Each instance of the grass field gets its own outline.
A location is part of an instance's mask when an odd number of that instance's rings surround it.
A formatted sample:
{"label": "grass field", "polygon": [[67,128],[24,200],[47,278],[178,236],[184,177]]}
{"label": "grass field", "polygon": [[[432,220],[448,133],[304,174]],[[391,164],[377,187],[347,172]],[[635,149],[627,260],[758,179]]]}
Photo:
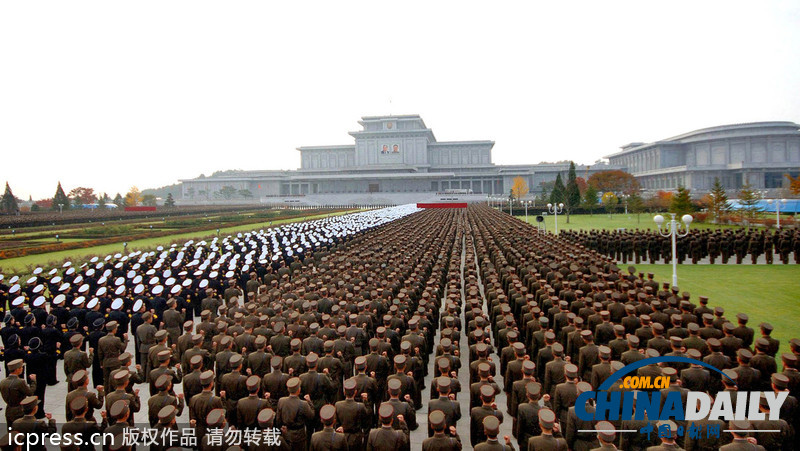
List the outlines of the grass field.
{"label": "grass field", "polygon": [[[620,228],[624,228],[628,230],[641,229],[650,229],[654,230],[657,228],[653,219],[654,214],[643,213],[638,216],[634,214],[615,214],[611,217],[607,214],[598,214],[591,215],[571,215],[569,224],[566,221],[566,215],[558,215],[558,230],[602,229],[613,230]],[[702,223],[693,223],[691,227],[696,228],[737,228],[737,226]],[[544,223],[547,231],[555,231],[555,216],[551,215],[546,215]],[[535,209],[528,208],[528,222],[533,225],[537,224],[535,219],[537,214],[541,213],[540,209]],[[516,217],[522,221],[526,220],[524,216]],[[669,218],[669,214],[662,214],[667,218]]]}
{"label": "grass field", "polygon": [[[0,272],[5,273],[7,277],[14,274],[25,274],[37,266],[51,266],[55,263],[68,259],[73,260],[79,260],[87,256],[99,255],[101,256],[113,253],[123,253],[123,245],[121,240],[119,243],[79,249],[32,255],[23,257],[0,260]],[[186,233],[178,233],[166,236],[132,241],[128,242],[127,252],[138,250],[150,250],[160,245],[167,246],[174,242],[182,243],[191,239],[197,240],[216,237],[216,228],[205,231]],[[269,225],[271,221],[225,228],[220,228],[219,233],[222,237],[234,233],[245,232],[262,229]],[[339,215],[351,212],[340,212],[306,217],[307,220]],[[275,225],[302,220],[297,218],[273,220],[271,225]]]}
{"label": "grass field", "polygon": [[[790,352],[788,343],[791,338],[800,338],[800,329],[796,329],[800,320],[800,265],[777,266],[767,265],[678,265],[678,283],[681,290],[690,292],[695,303],[699,295],[709,296],[709,305],[725,307],[725,317],[734,322],[737,313],[746,313],[749,317],[748,325],[756,331],[756,338],[760,336],[757,326],[762,322],[768,322],[774,326],[773,336],[781,342],[780,352]],[[638,272],[654,272],[657,282],[671,281],[672,273],[671,265],[643,265],[635,265]]]}

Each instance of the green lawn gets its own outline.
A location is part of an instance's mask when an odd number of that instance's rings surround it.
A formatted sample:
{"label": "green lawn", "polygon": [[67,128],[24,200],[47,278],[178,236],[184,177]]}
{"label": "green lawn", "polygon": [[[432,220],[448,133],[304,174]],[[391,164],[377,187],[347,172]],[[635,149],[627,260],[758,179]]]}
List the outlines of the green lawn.
{"label": "green lawn", "polygon": [[[643,213],[638,216],[634,214],[615,214],[610,217],[606,214],[597,213],[593,215],[571,215],[567,224],[566,215],[558,214],[558,226],[559,230],[601,229],[614,230],[620,228],[624,228],[629,230],[640,229],[657,229],[653,219],[654,214]],[[538,209],[528,208],[528,222],[533,225],[537,224],[535,218],[539,214],[544,210]],[[547,231],[555,231],[555,216],[551,215],[546,215],[544,223]],[[737,226],[693,223],[691,227],[708,228],[732,228]],[[517,216],[517,218],[524,221],[525,216]],[[669,215],[665,213],[664,216],[669,219]],[[508,212],[507,207],[504,211]]]}
{"label": "green lawn", "polygon": [[[123,252],[123,240],[118,243],[80,249],[61,251],[43,254],[32,255],[4,260],[0,260],[0,273],[5,273],[7,277],[15,274],[19,275],[26,274],[37,266],[48,267],[59,266],[65,260],[80,261],[83,257],[97,255],[103,256],[112,253]],[[128,242],[127,252],[138,250],[150,250],[160,245],[167,246],[174,242],[181,243],[191,239],[198,240],[216,237],[216,228],[200,232],[178,233],[162,237],[143,239]],[[262,229],[269,226],[270,221],[263,222],[219,229],[220,237],[235,233]],[[301,220],[303,218],[290,218],[271,221],[272,225],[277,225]],[[304,219],[322,218],[329,215],[334,216],[354,212],[352,211],[309,216]]]}
{"label": "green lawn", "polygon": [[[760,336],[757,326],[762,322],[768,322],[774,326],[773,336],[781,342],[780,352],[789,352],[788,341],[793,338],[800,338],[800,330],[795,329],[800,321],[800,265],[758,265],[754,266],[724,265],[678,265],[678,281],[681,291],[689,291],[695,304],[699,295],[709,296],[709,304],[712,308],[718,306],[725,308],[725,317],[735,322],[736,313],[745,313],[750,317],[748,325],[756,331],[756,337]],[[653,272],[658,282],[671,281],[672,273],[671,265],[643,265],[634,265],[638,271],[646,273]]]}

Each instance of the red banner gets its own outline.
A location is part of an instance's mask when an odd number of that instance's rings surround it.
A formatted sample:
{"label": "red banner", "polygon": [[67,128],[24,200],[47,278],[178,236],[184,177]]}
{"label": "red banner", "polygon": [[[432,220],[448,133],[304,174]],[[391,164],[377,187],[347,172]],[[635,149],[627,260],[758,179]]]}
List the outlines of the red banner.
{"label": "red banner", "polygon": [[156,211],[156,207],[152,206],[134,206],[132,207],[125,207],[124,210],[127,211]]}

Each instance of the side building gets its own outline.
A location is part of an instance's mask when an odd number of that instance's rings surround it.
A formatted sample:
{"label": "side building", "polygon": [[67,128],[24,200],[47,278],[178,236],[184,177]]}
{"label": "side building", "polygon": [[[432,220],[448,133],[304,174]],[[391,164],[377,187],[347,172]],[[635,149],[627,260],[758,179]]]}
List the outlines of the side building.
{"label": "side building", "polygon": [[[523,177],[530,190],[529,198],[541,191],[543,185],[553,181],[560,172],[566,178],[568,163],[496,166],[492,161],[493,140],[463,141],[438,141],[419,115],[363,116],[359,122],[363,129],[349,133],[354,139],[354,144],[299,147],[302,167],[297,170],[233,171],[218,173],[211,177],[182,180],[182,193],[179,200],[183,204],[218,202],[223,192],[231,198],[245,200],[233,193],[244,192],[266,204],[334,205],[339,204],[397,204],[435,201],[455,192],[464,200],[483,201],[489,196],[508,197],[515,177]],[[605,164],[576,167],[577,175],[585,177],[599,171],[623,168]]]}
{"label": "side building", "polygon": [[786,185],[785,173],[797,177],[800,166],[800,125],[792,122],[757,122],[705,128],[651,143],[633,143],[623,146],[621,151],[606,157],[612,165],[623,166],[637,178],[645,191],[674,190],[681,186],[691,189],[694,195],[708,192],[713,186],[714,178],[718,177],[725,188],[730,191],[738,190],[744,183],[748,183],[754,188],[768,191],[768,196],[778,196],[778,190]]}

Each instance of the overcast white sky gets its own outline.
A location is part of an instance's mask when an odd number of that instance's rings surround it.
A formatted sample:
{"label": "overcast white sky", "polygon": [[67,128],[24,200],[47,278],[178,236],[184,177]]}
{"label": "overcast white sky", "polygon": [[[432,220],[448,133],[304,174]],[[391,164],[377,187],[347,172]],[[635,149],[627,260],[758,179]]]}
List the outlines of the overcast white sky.
{"label": "overcast white sky", "polygon": [[513,2],[377,1],[356,2],[162,1],[21,1],[0,3],[0,183],[8,179],[17,197],[51,198],[59,179],[67,190],[80,185],[123,195],[130,186],[155,187],[221,169],[293,169],[300,166],[298,146],[353,143],[347,132],[359,129],[357,121],[363,115],[419,113],[440,140],[493,139],[495,164],[531,163],[568,159],[590,163],[632,141],[651,141],[708,126],[750,121],[785,120],[800,122],[800,2],[664,1]]}

